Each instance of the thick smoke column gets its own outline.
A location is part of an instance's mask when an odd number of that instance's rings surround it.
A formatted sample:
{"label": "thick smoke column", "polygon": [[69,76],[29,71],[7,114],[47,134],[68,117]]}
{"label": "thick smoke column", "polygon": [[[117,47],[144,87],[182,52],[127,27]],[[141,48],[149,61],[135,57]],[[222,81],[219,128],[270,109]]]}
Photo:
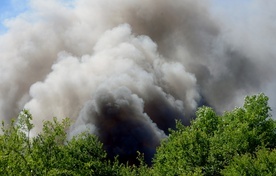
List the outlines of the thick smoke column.
{"label": "thick smoke column", "polygon": [[36,128],[33,133],[39,132],[43,120],[50,120],[54,115],[59,118],[70,117],[74,123],[68,137],[87,130],[99,136],[110,156],[120,155],[120,160],[133,162],[137,151],[145,153],[145,158],[149,162],[162,138],[168,134],[168,128],[175,128],[175,118],[188,125],[198,106],[206,103],[221,112],[241,103],[245,95],[264,91],[270,96],[273,109],[276,104],[274,92],[276,85],[274,68],[276,52],[276,39],[274,32],[276,28],[275,17],[276,2],[254,1],[244,21],[233,21],[227,16],[217,17],[211,10],[208,0],[177,0],[173,1],[161,0],[157,2],[153,0],[77,0],[68,4],[62,1],[52,0],[46,2],[42,0],[31,0],[30,5],[32,10],[6,22],[10,30],[0,37],[0,119],[7,122],[23,108],[29,109],[33,115]]}

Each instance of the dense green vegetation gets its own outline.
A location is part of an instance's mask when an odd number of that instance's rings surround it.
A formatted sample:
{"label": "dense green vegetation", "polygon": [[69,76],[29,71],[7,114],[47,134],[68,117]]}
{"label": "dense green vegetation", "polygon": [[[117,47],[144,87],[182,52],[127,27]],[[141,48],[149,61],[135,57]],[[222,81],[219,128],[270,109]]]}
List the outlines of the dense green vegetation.
{"label": "dense green vegetation", "polygon": [[51,122],[45,122],[41,133],[37,136],[33,138],[29,138],[30,130],[34,127],[31,123],[32,115],[26,110],[22,111],[17,122],[13,121],[9,127],[2,123],[2,133],[0,137],[0,174],[3,175],[157,175],[238,175],[276,175],[276,121],[271,118],[270,111],[268,104],[268,98],[263,94],[246,97],[244,106],[225,113],[221,116],[217,115],[214,110],[208,107],[201,107],[196,114],[197,117],[188,128],[177,122],[177,130],[171,130],[168,138],[163,140],[153,160],[153,165],[150,167],[144,164],[142,153],[139,158],[141,164],[138,166],[131,166],[120,164],[116,158],[109,160],[101,142],[93,135],[84,133],[68,141],[66,137],[66,131],[70,125],[68,118],[59,123],[55,117]]}

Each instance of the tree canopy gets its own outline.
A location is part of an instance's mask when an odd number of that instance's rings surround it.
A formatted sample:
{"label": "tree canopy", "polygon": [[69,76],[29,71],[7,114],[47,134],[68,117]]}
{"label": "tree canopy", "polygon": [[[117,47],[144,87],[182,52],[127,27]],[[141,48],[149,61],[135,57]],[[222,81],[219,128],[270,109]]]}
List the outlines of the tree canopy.
{"label": "tree canopy", "polygon": [[[233,111],[224,113],[222,116],[218,116],[211,107],[202,107],[196,112],[197,117],[189,127],[185,127],[179,123],[177,130],[171,132],[169,136],[160,146],[154,159],[154,164],[153,168],[155,172],[161,175],[194,175],[217,175],[226,174],[233,170],[234,165],[243,163],[236,160],[244,160],[244,157],[255,156],[251,160],[259,160],[258,155],[265,154],[264,152],[257,155],[259,149],[265,148],[267,153],[273,153],[276,145],[276,122],[271,118],[270,109],[268,105],[268,98],[263,94],[246,97],[243,107],[234,109]],[[239,165],[240,169],[248,170],[246,166]],[[275,157],[272,163],[276,168]]]}
{"label": "tree canopy", "polygon": [[28,110],[23,110],[19,115],[18,121],[12,121],[10,125],[2,124],[2,133],[0,136],[0,174],[3,175],[169,175],[276,175],[276,121],[271,118],[271,110],[268,104],[268,97],[263,94],[246,97],[243,107],[236,108],[232,111],[226,112],[222,115],[218,115],[211,107],[202,107],[197,110],[195,120],[192,121],[190,126],[185,126],[178,122],[176,130],[171,130],[167,138],[163,140],[158,148],[154,157],[152,166],[147,166],[143,160],[143,153],[139,154],[140,165],[120,164],[117,158],[108,158],[106,151],[103,149],[103,145],[94,134],[83,133],[70,140],[67,139],[67,131],[70,125],[69,119],[67,118],[60,122],[55,118],[51,121],[45,122],[41,133],[34,137],[30,137],[31,130],[34,126],[31,122],[33,117]]}

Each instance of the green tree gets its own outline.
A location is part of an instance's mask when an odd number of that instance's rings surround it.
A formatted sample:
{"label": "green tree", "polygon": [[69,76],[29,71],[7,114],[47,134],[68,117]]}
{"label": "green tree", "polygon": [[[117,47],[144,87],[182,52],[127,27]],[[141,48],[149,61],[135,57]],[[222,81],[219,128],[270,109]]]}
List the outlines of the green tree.
{"label": "green tree", "polygon": [[215,174],[219,174],[220,170],[229,164],[232,160],[233,156],[237,156],[242,155],[246,153],[254,153],[256,149],[260,147],[275,148],[276,134],[276,125],[275,121],[271,119],[270,108],[268,105],[268,98],[263,94],[258,94],[260,95],[249,96],[245,98],[245,102],[243,108],[237,108],[230,112],[226,112],[222,117],[222,123],[218,126],[218,130],[214,134],[214,135],[210,140],[210,155],[208,161],[210,175]]}
{"label": "green tree", "polygon": [[23,110],[20,114],[17,122],[13,121],[9,127],[2,123],[2,129],[3,133],[0,137],[0,174],[3,175],[119,175],[120,168],[122,167],[116,159],[113,163],[107,159],[107,155],[102,146],[102,145],[94,135],[85,133],[75,137],[71,140],[67,142],[67,130],[70,125],[69,118],[64,119],[60,122],[55,118],[51,121],[44,122],[42,132],[33,138],[30,137],[30,133],[33,127],[31,114],[27,110]]}
{"label": "green tree", "polygon": [[273,149],[275,148],[276,136],[276,125],[275,121],[271,119],[270,108],[268,105],[268,98],[263,94],[245,97],[245,102],[243,108],[237,108],[230,112],[226,112],[223,116],[218,116],[210,107],[202,107],[196,112],[197,117],[188,128],[178,123],[177,131],[172,131],[167,139],[163,141],[156,154],[154,160],[153,171],[159,175],[215,175],[221,175],[220,171],[229,165],[235,156],[240,156],[247,153],[252,154],[260,147]]}
{"label": "green tree", "polygon": [[126,176],[147,176],[154,175],[153,170],[145,163],[143,154],[142,154],[138,152],[138,155],[137,160],[139,161],[139,165],[131,165],[125,164],[127,165],[121,165],[124,166],[120,168],[120,172],[119,175]]}
{"label": "green tree", "polygon": [[107,153],[103,150],[102,143],[93,135],[87,133],[83,133],[75,137],[71,140],[68,143],[65,147],[65,151],[64,151],[66,156],[64,157],[66,161],[63,166],[66,170],[70,170],[78,175],[107,175],[105,176],[114,175],[119,175],[119,171],[121,166],[116,159],[113,163],[107,159]]}
{"label": "green tree", "polygon": [[276,121],[271,118],[270,109],[268,105],[268,97],[262,94],[246,97],[243,107],[234,109],[233,111],[224,113],[222,116],[217,115],[213,109],[208,107],[203,107],[198,110],[196,114],[196,118],[187,128],[177,121],[177,130],[170,130],[169,137],[163,140],[154,158],[152,167],[147,166],[143,160],[143,155],[139,155],[140,166],[120,164],[116,158],[109,160],[102,144],[95,135],[84,133],[81,134],[68,141],[67,138],[67,131],[70,125],[68,117],[60,122],[55,118],[51,121],[44,122],[42,132],[31,139],[30,134],[33,127],[32,120],[32,116],[26,109],[20,113],[17,121],[12,121],[10,125],[2,124],[2,132],[0,136],[0,175],[120,175],[124,176],[133,175],[157,175],[228,175],[275,175],[276,161]]}
{"label": "green tree", "polygon": [[212,109],[207,107],[202,107],[197,113],[197,120],[193,121],[191,127],[185,127],[177,121],[177,129],[174,131],[170,131],[170,134],[168,138],[162,142],[161,146],[157,149],[157,153],[154,159],[154,173],[158,175],[202,175],[204,172],[206,163],[208,162],[208,154],[210,146],[209,139],[215,131],[218,122],[218,118]]}
{"label": "green tree", "polygon": [[276,149],[271,150],[264,148],[262,148],[255,153],[253,154],[247,153],[243,155],[239,156],[235,156],[233,160],[231,161],[229,166],[226,166],[224,170],[222,170],[222,174],[228,176],[239,176],[248,175],[261,176],[265,175],[268,176],[272,176],[276,175]]}
{"label": "green tree", "polygon": [[30,155],[32,151],[31,150],[32,146],[29,134],[33,126],[30,122],[32,119],[32,117],[28,111],[25,110],[20,113],[18,121],[16,123],[13,119],[9,127],[5,126],[4,122],[2,122],[2,134],[0,138],[0,171],[1,175],[35,175],[33,166],[31,160],[32,159]]}

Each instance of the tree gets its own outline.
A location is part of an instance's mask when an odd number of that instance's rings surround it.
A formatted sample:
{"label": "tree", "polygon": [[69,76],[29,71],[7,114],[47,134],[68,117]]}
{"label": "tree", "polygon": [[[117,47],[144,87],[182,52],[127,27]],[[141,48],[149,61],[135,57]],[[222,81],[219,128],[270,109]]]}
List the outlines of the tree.
{"label": "tree", "polygon": [[208,160],[209,162],[210,174],[219,174],[220,171],[231,162],[234,156],[238,156],[247,153],[253,153],[260,147],[271,148],[275,148],[276,132],[276,125],[275,121],[271,119],[270,108],[268,105],[268,98],[263,94],[258,94],[260,95],[249,96],[245,98],[245,102],[243,108],[237,108],[230,112],[226,112],[222,117],[222,121],[214,135],[210,140],[211,145],[210,148],[210,155]]}
{"label": "tree", "polygon": [[157,150],[157,153],[154,159],[154,172],[158,175],[200,175],[204,172],[208,157],[209,148],[210,144],[208,139],[211,137],[215,130],[218,122],[218,118],[212,109],[207,107],[202,107],[197,113],[197,120],[193,121],[191,127],[185,127],[177,121],[177,129],[174,131],[171,130],[168,139],[164,140],[161,145]]}
{"label": "tree", "polygon": [[152,167],[147,166],[144,161],[142,154],[139,154],[140,165],[129,165],[120,164],[117,158],[111,159],[107,158],[107,154],[98,138],[91,134],[83,133],[67,141],[67,130],[70,125],[68,117],[60,122],[55,118],[51,121],[44,122],[42,132],[31,139],[30,134],[33,127],[32,120],[32,116],[26,109],[21,112],[17,121],[12,121],[10,125],[2,124],[2,133],[0,136],[0,175],[120,175],[124,176],[133,175],[169,175],[276,175],[276,121],[271,118],[270,109],[268,105],[268,97],[262,94],[246,97],[243,107],[237,108],[230,112],[226,112],[221,116],[217,115],[213,109],[209,107],[201,107],[196,114],[196,119],[192,121],[190,126],[187,127],[178,122],[176,130],[170,130],[169,137],[163,140],[154,157]]}
{"label": "tree", "polygon": [[0,140],[0,172],[4,175],[14,175],[12,174],[21,175],[35,175],[33,165],[31,161],[31,143],[29,133],[33,126],[30,122],[32,119],[32,117],[28,111],[25,110],[20,113],[18,121],[16,123],[13,119],[9,127],[5,126],[4,122],[2,122],[2,128],[3,135],[1,135]]}
{"label": "tree", "polygon": [[1,175],[118,175],[121,165],[115,160],[112,164],[107,158],[107,153],[103,150],[102,145],[94,135],[85,133],[75,137],[71,140],[67,142],[67,134],[66,132],[70,124],[68,117],[60,122],[58,122],[57,118],[53,118],[53,121],[45,121],[43,127],[42,132],[35,137],[31,138],[29,134],[34,125],[31,123],[32,117],[28,110],[23,110],[20,114],[17,122],[13,121],[9,127],[2,124],[3,135],[0,136],[0,171]]}
{"label": "tree", "polygon": [[196,114],[196,118],[189,127],[185,127],[179,123],[176,131],[172,131],[168,138],[162,142],[161,146],[157,150],[157,154],[155,155],[153,168],[154,172],[160,175],[193,175],[191,174],[198,175],[221,175],[221,171],[227,166],[229,165],[235,156],[240,156],[247,153],[252,155],[260,147],[272,149],[276,147],[276,125],[275,121],[271,119],[270,108],[268,105],[268,98],[263,94],[245,97],[245,102],[243,107],[234,109],[232,112],[227,112],[222,116],[218,116],[210,107],[203,107],[198,110]]}
{"label": "tree", "polygon": [[105,176],[114,175],[119,175],[119,170],[121,166],[116,159],[113,163],[107,159],[107,153],[103,150],[103,146],[101,142],[93,135],[87,133],[83,133],[75,137],[71,140],[68,143],[65,147],[65,157],[66,161],[63,167],[67,170],[71,170],[78,175],[107,175]]}
{"label": "tree", "polygon": [[257,176],[264,176],[262,175],[272,176],[276,174],[276,149],[271,150],[264,148],[262,148],[255,153],[253,154],[247,153],[243,155],[239,156],[235,156],[232,161],[231,161],[229,166],[226,166],[224,170],[222,170],[222,174],[228,176],[252,175]]}

